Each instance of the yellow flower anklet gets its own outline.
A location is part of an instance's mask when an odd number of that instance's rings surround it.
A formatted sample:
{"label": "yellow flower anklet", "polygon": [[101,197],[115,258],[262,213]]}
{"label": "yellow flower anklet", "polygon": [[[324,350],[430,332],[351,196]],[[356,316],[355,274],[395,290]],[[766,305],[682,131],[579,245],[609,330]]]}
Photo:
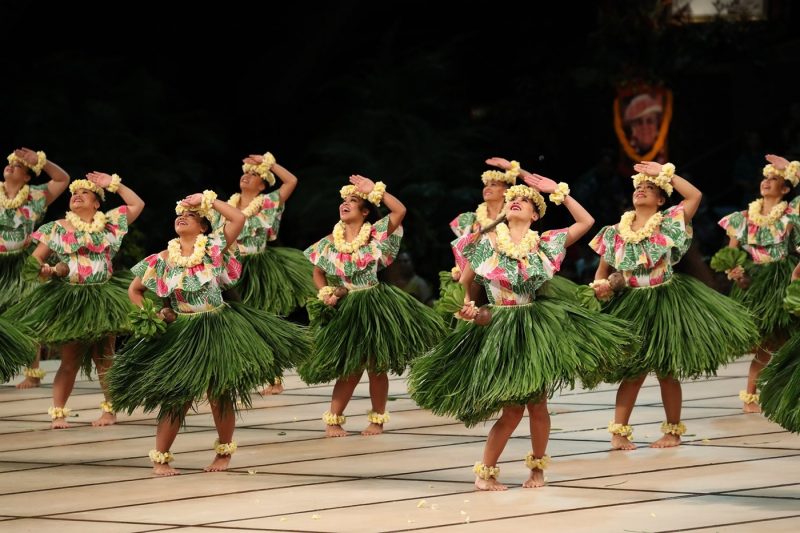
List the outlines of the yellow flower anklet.
{"label": "yellow flower anklet", "polygon": [[236,442],[232,441],[229,443],[220,443],[218,439],[214,443],[214,450],[217,455],[228,456],[232,455],[236,451],[238,447]]}
{"label": "yellow flower anklet", "polygon": [[535,458],[533,452],[529,452],[525,458],[525,464],[527,468],[532,470],[537,469],[544,470],[548,468],[550,464],[551,460],[550,456],[544,455],[540,458]]}
{"label": "yellow flower anklet", "polygon": [[174,460],[174,455],[168,451],[164,452],[160,452],[156,449],[152,449],[149,453],[149,457],[151,462],[159,464],[168,464]]}
{"label": "yellow flower anklet", "polygon": [[113,408],[112,403],[107,401],[104,401],[100,403],[100,407],[103,412],[107,413],[111,413],[113,414],[115,412]]}
{"label": "yellow flower anklet", "polygon": [[342,415],[335,415],[330,412],[331,411],[327,411],[323,414],[322,419],[325,423],[325,424],[330,426],[335,425],[342,426],[346,421],[346,416]]}
{"label": "yellow flower anklet", "polygon": [[499,477],[500,468],[496,466],[488,466],[479,461],[474,464],[473,471],[480,479],[487,480],[491,478],[497,479],[498,475]]}
{"label": "yellow flower anklet", "polygon": [[46,371],[40,368],[25,368],[23,372],[24,376],[31,378],[42,379],[46,375]]}
{"label": "yellow flower anklet", "polygon": [[676,424],[671,424],[665,421],[661,425],[661,432],[665,434],[670,434],[678,436],[684,435],[686,431],[686,427],[681,421]]}
{"label": "yellow flower anklet", "polygon": [[390,417],[388,411],[381,414],[370,410],[367,414],[368,421],[374,424],[383,425],[389,421]]}
{"label": "yellow flower anklet", "polygon": [[608,426],[608,431],[613,435],[617,435],[622,436],[628,439],[629,441],[632,440],[632,436],[633,430],[632,426],[618,423],[611,421]]}
{"label": "yellow flower anklet", "polygon": [[68,416],[72,409],[65,407],[48,407],[48,413],[51,417],[51,419],[55,420],[60,418],[64,418],[64,419]]}
{"label": "yellow flower anklet", "polygon": [[746,390],[742,390],[739,394],[739,398],[746,404],[758,404],[760,400],[760,397],[758,393],[754,394],[749,394]]}

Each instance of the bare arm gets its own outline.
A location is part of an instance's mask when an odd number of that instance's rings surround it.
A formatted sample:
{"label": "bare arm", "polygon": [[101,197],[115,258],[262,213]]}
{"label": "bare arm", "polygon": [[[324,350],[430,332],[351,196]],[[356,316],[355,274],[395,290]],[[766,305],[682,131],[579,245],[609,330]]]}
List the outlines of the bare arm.
{"label": "bare arm", "polygon": [[[390,210],[389,217],[390,221],[388,231],[389,234],[393,233],[401,224],[406,214],[407,210],[401,201],[394,196],[385,191],[382,199],[384,204]],[[375,185],[373,181],[360,175],[350,175],[350,182],[357,187],[359,191],[365,194],[369,194],[373,189]]]}
{"label": "bare arm", "polygon": [[280,200],[282,204],[287,201],[294,191],[298,183],[297,177],[291,172],[277,163],[274,163],[271,168],[272,172],[281,180],[281,185],[278,191]]}
{"label": "bare arm", "polygon": [[313,281],[317,289],[319,289],[327,285],[327,279],[324,271],[320,267],[315,266],[313,272]]}
{"label": "bare arm", "polygon": [[[144,208],[145,204],[144,200],[140,197],[131,189],[122,183],[120,183],[116,192],[122,199],[125,203],[127,208],[127,220],[130,225],[140,216]],[[94,171],[86,174],[86,178],[97,185],[103,188],[107,188],[111,184],[112,176],[106,173]]]}
{"label": "bare arm", "polygon": [[[65,191],[69,184],[69,175],[58,165],[48,160],[42,169],[50,179],[45,190],[45,200],[47,207],[61,194]],[[28,148],[21,148],[14,151],[14,155],[23,160],[31,166],[38,164],[38,154],[34,151]]]}
{"label": "bare arm", "polygon": [[675,174],[672,179],[672,184],[675,190],[679,192],[684,199],[684,219],[687,224],[691,222],[699,207],[702,197],[702,192],[689,182],[683,178]]}
{"label": "bare arm", "polygon": [[[567,195],[563,200],[563,204],[570,213],[575,221],[568,229],[565,246],[569,246],[585,235],[591,228],[594,224],[595,220],[581,204],[571,196]],[[553,180],[537,174],[524,173],[523,179],[527,185],[543,193],[547,194],[555,192],[559,185]]]}
{"label": "bare arm", "polygon": [[142,307],[142,303],[144,298],[144,293],[148,290],[143,284],[140,277],[135,277],[131,283],[128,289],[128,295],[131,302],[138,307]]}
{"label": "bare arm", "polygon": [[220,200],[215,200],[212,205],[213,209],[219,212],[226,220],[223,230],[223,232],[228,248],[235,243],[245,224],[246,218],[240,210]]}

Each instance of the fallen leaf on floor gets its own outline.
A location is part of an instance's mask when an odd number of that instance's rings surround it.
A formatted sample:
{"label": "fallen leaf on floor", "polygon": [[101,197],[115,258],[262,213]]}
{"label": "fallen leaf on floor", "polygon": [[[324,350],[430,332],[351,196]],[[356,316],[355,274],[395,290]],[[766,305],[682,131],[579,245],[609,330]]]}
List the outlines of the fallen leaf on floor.
{"label": "fallen leaf on floor", "polygon": [[427,506],[427,504],[426,500],[422,499],[424,500],[420,500],[417,505],[417,508],[422,508]]}

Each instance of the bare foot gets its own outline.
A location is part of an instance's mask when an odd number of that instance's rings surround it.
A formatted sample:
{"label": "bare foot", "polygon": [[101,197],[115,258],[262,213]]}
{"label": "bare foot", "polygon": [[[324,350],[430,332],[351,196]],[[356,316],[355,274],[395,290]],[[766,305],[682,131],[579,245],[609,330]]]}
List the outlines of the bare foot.
{"label": "bare foot", "polygon": [[211,464],[204,468],[204,472],[211,472],[226,471],[231,459],[231,455],[221,455],[217,454]]}
{"label": "bare foot", "polygon": [[171,476],[178,475],[180,472],[173,468],[167,463],[153,463],[153,474],[160,476]]}
{"label": "bare foot", "polygon": [[277,384],[269,385],[264,388],[261,392],[262,395],[275,395],[280,394],[284,391],[284,387],[282,383]]}
{"label": "bare foot", "polygon": [[326,428],[326,437],[343,437],[347,436],[347,432],[339,425],[328,425]]}
{"label": "bare foot", "polygon": [[619,435],[612,435],[611,442],[612,449],[619,450],[632,450],[636,449],[636,445],[631,441],[627,437]]}
{"label": "bare foot", "polygon": [[70,428],[70,426],[65,418],[55,418],[57,419],[53,419],[51,425],[51,429],[66,429]]}
{"label": "bare foot", "polygon": [[751,403],[744,403],[743,406],[743,412],[748,413],[761,413],[761,409],[759,404],[755,402]]}
{"label": "bare foot", "polygon": [[523,488],[536,488],[545,486],[546,483],[544,478],[544,474],[542,470],[537,468],[538,469],[532,469],[529,479],[523,483]]}
{"label": "bare foot", "polygon": [[367,436],[378,435],[383,433],[383,425],[380,424],[370,423],[365,430],[364,429],[361,433],[362,436]]}
{"label": "bare foot", "polygon": [[681,440],[680,436],[672,434],[665,434],[662,438],[652,443],[649,447],[656,448],[662,448],[675,447],[681,445]]}
{"label": "bare foot", "polygon": [[117,420],[116,414],[114,413],[103,412],[101,416],[96,420],[91,423],[93,427],[109,426],[115,424]]}
{"label": "bare foot", "polygon": [[26,377],[24,380],[16,385],[16,389],[26,389],[39,387],[41,382],[40,378]]}
{"label": "bare foot", "polygon": [[507,486],[501,484],[494,478],[489,478],[487,481],[479,477],[476,477],[475,484],[476,489],[482,491],[504,491],[508,490]]}

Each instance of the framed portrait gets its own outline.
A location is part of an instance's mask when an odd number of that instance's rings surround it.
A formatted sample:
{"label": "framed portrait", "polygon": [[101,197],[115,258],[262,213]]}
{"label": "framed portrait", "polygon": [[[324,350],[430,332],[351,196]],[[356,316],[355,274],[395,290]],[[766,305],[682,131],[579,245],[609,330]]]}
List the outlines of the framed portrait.
{"label": "framed portrait", "polygon": [[620,144],[627,157],[633,161],[657,161],[662,163],[667,161],[667,140],[672,114],[672,92],[664,87],[644,85],[634,85],[619,89],[614,102],[614,126]]}

